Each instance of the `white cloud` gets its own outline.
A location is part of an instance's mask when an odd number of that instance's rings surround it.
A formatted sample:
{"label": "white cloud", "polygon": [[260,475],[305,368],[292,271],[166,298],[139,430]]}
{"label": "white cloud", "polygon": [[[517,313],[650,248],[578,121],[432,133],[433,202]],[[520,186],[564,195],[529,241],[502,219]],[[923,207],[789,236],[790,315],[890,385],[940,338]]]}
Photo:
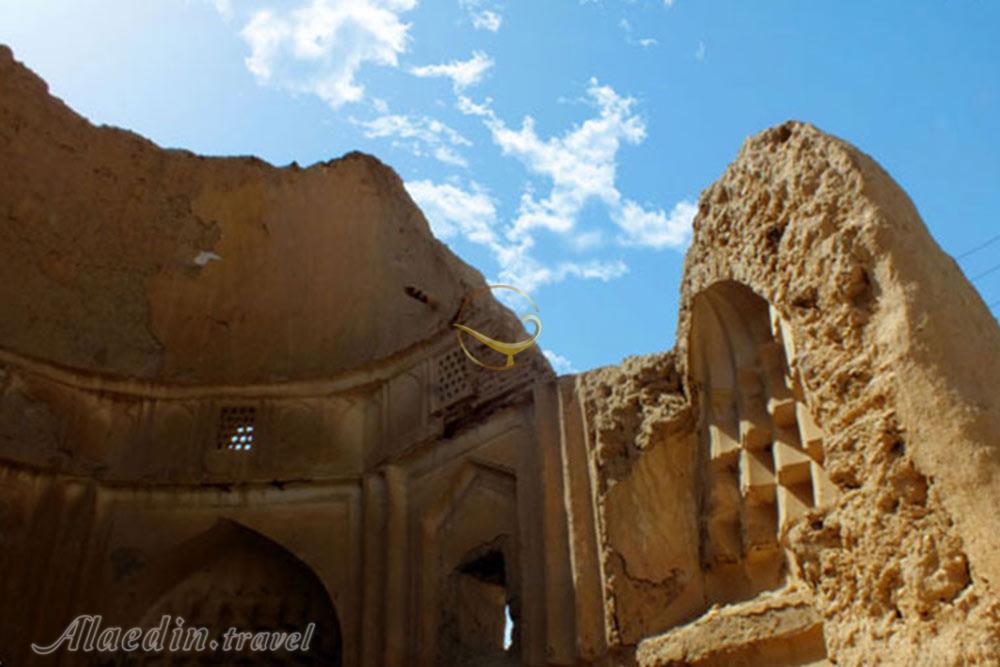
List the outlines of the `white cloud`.
{"label": "white cloud", "polygon": [[[485,194],[478,185],[469,193],[454,185],[433,186],[430,182],[421,182],[414,196],[438,230],[461,231],[468,238],[474,229],[477,242],[490,247],[500,267],[500,278],[528,291],[572,277],[609,281],[628,273],[628,266],[619,259],[595,259],[584,261],[539,260],[535,236],[539,228],[563,238],[576,253],[600,250],[606,237],[600,229],[576,230],[583,210],[595,204],[604,208],[611,222],[619,229],[618,240],[621,246],[683,249],[689,238],[696,205],[682,200],[668,213],[659,208],[647,208],[623,196],[616,185],[618,151],[623,144],[640,144],[646,137],[646,125],[635,109],[636,100],[618,95],[613,89],[592,79],[586,93],[597,114],[559,136],[539,137],[532,117],[526,116],[518,129],[511,128],[493,111],[489,97],[481,104],[459,94],[456,106],[463,114],[481,117],[503,154],[516,158],[534,175],[550,185],[546,196],[537,196],[530,182],[522,194],[515,219],[509,224],[499,225],[495,206],[476,205]],[[476,211],[474,226],[467,216]]]}
{"label": "white cloud", "polygon": [[259,82],[266,82],[272,77],[272,63],[289,32],[287,24],[279,20],[269,10],[262,10],[254,15],[241,33],[243,37],[251,46],[251,54],[245,61],[247,67]]}
{"label": "white cloud", "polygon": [[245,63],[260,83],[274,85],[297,92],[307,92],[317,95],[334,108],[363,99],[364,87],[355,78],[359,69],[367,63],[393,67],[398,66],[398,56],[408,48],[409,26],[401,20],[399,15],[416,7],[416,0],[306,0],[293,9],[279,11],[264,9],[254,12],[241,34],[252,50]]}
{"label": "white cloud", "polygon": [[451,78],[456,93],[481,81],[486,72],[494,65],[494,61],[484,53],[476,51],[468,61],[453,61],[449,63],[416,67],[411,68],[411,73],[418,77],[442,77]]}
{"label": "white cloud", "polygon": [[699,41],[698,47],[693,56],[699,61],[704,61],[706,56],[706,46],[703,41]]}
{"label": "white cloud", "polygon": [[533,238],[527,237],[515,243],[498,244],[495,250],[501,268],[500,277],[504,282],[508,282],[530,292],[543,285],[558,283],[571,277],[576,278],[598,280],[605,282],[621,277],[628,272],[628,266],[621,260],[592,260],[585,262],[565,261],[544,263],[536,258],[531,252],[534,245]]}
{"label": "white cloud", "polygon": [[625,32],[625,38],[627,43],[631,45],[637,45],[646,48],[658,44],[658,40],[654,38],[648,37],[636,39],[633,36],[633,28],[631,23],[626,18],[622,18],[619,23],[619,27]]}
{"label": "white cloud", "polygon": [[353,123],[361,128],[366,138],[387,138],[392,140],[395,146],[405,148],[417,156],[430,155],[443,162],[464,167],[468,162],[457,152],[457,147],[471,146],[472,142],[447,125],[435,119],[426,116],[416,117],[394,114],[386,114],[367,121],[352,119]]}
{"label": "white cloud", "polygon": [[603,282],[607,282],[623,276],[628,273],[628,267],[622,260],[606,261],[594,260],[586,263],[570,262],[563,262],[558,264],[554,270],[547,270],[542,272],[541,283],[554,282],[559,282],[571,276],[581,278],[599,280]]}
{"label": "white cloud", "polygon": [[497,215],[493,199],[482,187],[473,182],[469,191],[448,183],[436,184],[428,180],[406,181],[405,186],[410,195],[424,213],[436,237],[443,240],[451,239],[459,234],[472,242],[491,247],[495,246],[497,241],[494,231]]}
{"label": "white cloud", "polygon": [[446,146],[438,146],[433,149],[432,153],[433,157],[442,162],[448,164],[461,167],[468,167],[468,162],[464,157],[453,148]]}
{"label": "white cloud", "polygon": [[499,30],[502,24],[502,17],[495,12],[488,10],[483,11],[472,14],[472,22],[475,29],[484,29],[489,31],[495,33]]}
{"label": "white cloud", "polygon": [[428,180],[406,181],[405,186],[411,196],[424,213],[436,236],[444,241],[458,237],[489,248],[500,266],[499,281],[513,284],[530,293],[542,285],[557,283],[571,277],[609,281],[627,273],[627,268],[622,260],[577,262],[563,261],[549,265],[540,261],[532,254],[534,239],[525,237],[516,242],[508,241],[498,232],[500,225],[495,201],[486,189],[473,181],[467,190],[452,183],[436,183]]}
{"label": "white cloud", "polygon": [[488,108],[482,110],[494,140],[504,154],[517,158],[533,173],[552,182],[547,196],[539,199],[530,187],[522,195],[517,217],[507,235],[514,242],[538,228],[561,234],[572,232],[585,205],[592,203],[603,204],[612,219],[625,233],[625,243],[655,248],[682,247],[687,239],[688,229],[682,225],[685,208],[676,208],[669,216],[661,210],[647,210],[632,201],[623,199],[616,185],[617,155],[622,143],[639,144],[646,138],[645,122],[635,113],[635,99],[620,96],[609,86],[602,86],[592,79],[587,92],[599,114],[559,136],[543,139],[536,134],[534,120],[526,116],[519,129],[511,129]]}
{"label": "white cloud", "polygon": [[491,108],[492,98],[488,98],[481,104],[475,103],[469,98],[462,95],[458,95],[458,99],[456,107],[460,112],[466,115],[471,115],[485,117],[493,117],[493,112]]}
{"label": "white cloud", "polygon": [[576,373],[577,370],[569,359],[550,350],[543,350],[543,353],[558,375]]}
{"label": "white cloud", "polygon": [[625,232],[624,243],[628,245],[637,245],[656,249],[667,248],[682,248],[690,237],[693,220],[697,211],[697,205],[685,200],[677,203],[668,216],[661,208],[654,211],[644,209],[633,201],[627,200],[616,214],[616,223]]}
{"label": "white cloud", "polygon": [[[494,3],[487,0],[459,0],[459,4],[462,8],[466,9],[472,22],[473,28],[485,30],[495,33],[499,30],[502,24],[502,16],[495,9]],[[492,6],[492,10],[483,6]]]}

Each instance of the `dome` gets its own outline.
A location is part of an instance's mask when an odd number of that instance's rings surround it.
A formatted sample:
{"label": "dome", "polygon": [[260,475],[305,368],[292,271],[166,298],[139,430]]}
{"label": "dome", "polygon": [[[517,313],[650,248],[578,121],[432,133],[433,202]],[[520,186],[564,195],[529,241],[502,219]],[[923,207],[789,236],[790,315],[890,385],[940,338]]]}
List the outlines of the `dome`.
{"label": "dome", "polygon": [[[92,125],[48,93],[46,83],[14,60],[10,49],[0,48],[0,114],[7,118],[0,128],[0,199],[6,206],[0,254],[0,344],[9,353],[81,371],[154,382],[227,385],[324,378],[402,353],[449,326],[466,292],[483,284],[482,276],[464,264],[432,236],[426,220],[406,193],[399,176],[375,158],[357,153],[307,168],[276,168],[254,158],[205,158],[186,151],[163,149],[131,132]],[[502,319],[518,324],[509,312]]]}

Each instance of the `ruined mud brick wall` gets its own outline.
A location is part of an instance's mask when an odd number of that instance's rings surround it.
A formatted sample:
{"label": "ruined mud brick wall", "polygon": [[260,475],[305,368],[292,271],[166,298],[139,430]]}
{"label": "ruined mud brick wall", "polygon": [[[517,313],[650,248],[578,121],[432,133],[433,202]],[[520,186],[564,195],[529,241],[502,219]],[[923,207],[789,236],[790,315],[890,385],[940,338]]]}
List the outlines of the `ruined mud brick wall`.
{"label": "ruined mud brick wall", "polygon": [[[1000,526],[993,511],[1000,494],[1000,404],[995,389],[1000,372],[1000,330],[980,297],[931,238],[909,199],[870,157],[806,124],[790,122],[750,138],[722,177],[702,194],[685,268],[677,346],[673,356],[631,360],[620,369],[601,369],[582,376],[592,459],[597,471],[611,637],[626,645],[648,634],[638,653],[641,664],[723,664],[736,659],[764,665],[825,658],[838,664],[992,664],[1000,659]],[[761,568],[775,552],[785,554],[780,570]],[[677,506],[692,512],[666,520]],[[697,548],[680,548],[694,537]]]}
{"label": "ruined mud brick wall", "polygon": [[[956,264],[936,247],[908,198],[869,157],[806,124],[787,123],[750,138],[719,181],[703,192],[685,267],[677,342],[672,350],[557,379],[538,350],[520,356],[516,371],[496,374],[471,365],[456,346],[452,324],[464,296],[485,282],[440,244],[390,168],[361,153],[309,167],[276,168],[253,158],[206,158],[163,148],[124,130],[93,126],[48,94],[45,84],[0,47],[0,547],[0,660],[31,665],[25,639],[55,638],[74,615],[94,612],[128,625],[169,610],[192,619],[232,618],[238,626],[256,623],[258,612],[293,626],[314,611],[324,628],[323,656],[330,664],[725,665],[1000,663],[1000,525],[994,511],[1000,504],[1000,328]],[[468,324],[506,338],[525,335],[515,315],[487,298],[468,314]],[[514,618],[513,647],[501,646],[504,614]],[[252,606],[232,598],[239,589],[252,592]]]}
{"label": "ruined mud brick wall", "polygon": [[48,359],[76,369],[182,383],[246,383],[322,378],[400,353],[448,327],[466,292],[483,284],[482,276],[436,240],[396,174],[376,159],[357,153],[306,168],[276,168],[255,158],[206,158],[181,150],[165,150],[131,132],[92,125],[49,94],[45,82],[14,61],[10,50],[0,45],[0,204],[4,223],[0,240],[0,302],[4,307],[0,336],[4,348],[31,358]]}
{"label": "ruined mud brick wall", "polygon": [[[486,283],[436,239],[394,172],[374,158],[357,153],[306,168],[277,168],[253,158],[205,158],[180,150],[165,150],[126,130],[93,126],[49,94],[46,85],[0,45],[0,546],[0,661],[33,665],[29,642],[53,641],[78,614],[102,614],[108,623],[136,626],[164,611],[210,625],[227,620],[237,627],[295,626],[316,617],[323,664],[436,664],[460,660],[472,649],[503,656],[502,619],[507,604],[518,621],[516,650],[536,663],[545,660],[544,593],[534,434],[532,384],[553,374],[538,349],[524,354],[513,372],[496,374],[467,363],[450,326],[465,296]],[[486,294],[462,313],[469,325],[512,340],[526,335],[517,317]],[[500,621],[455,629],[447,614],[476,599]]]}

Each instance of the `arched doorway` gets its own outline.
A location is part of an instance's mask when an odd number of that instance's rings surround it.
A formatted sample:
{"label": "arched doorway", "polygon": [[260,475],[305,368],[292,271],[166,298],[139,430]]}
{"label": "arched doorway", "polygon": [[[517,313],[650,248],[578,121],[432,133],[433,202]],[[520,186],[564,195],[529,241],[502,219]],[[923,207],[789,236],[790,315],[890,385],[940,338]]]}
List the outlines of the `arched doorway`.
{"label": "arched doorway", "polygon": [[[339,667],[342,663],[341,631],[336,611],[322,583],[309,567],[277,543],[239,524],[223,520],[201,535],[187,542],[147,572],[138,588],[138,601],[130,605],[138,614],[138,628],[158,627],[165,615],[171,619],[171,631],[177,627],[176,619],[183,619],[183,629],[208,628],[207,638],[218,642],[217,649],[169,651],[154,655],[118,655],[102,664],[210,665],[317,665]],[[272,639],[283,633],[301,633],[303,637],[296,650],[261,648],[262,643],[253,644],[253,637],[264,632]],[[228,652],[224,648],[223,639],[230,628],[235,628]],[[192,637],[192,647],[198,643],[194,631],[182,637]],[[308,645],[303,645],[307,631],[309,635]],[[242,643],[237,633],[244,633]]]}
{"label": "arched doorway", "polygon": [[444,601],[438,640],[438,664],[442,665],[495,667],[521,663],[517,658],[520,652],[520,600],[513,587],[505,553],[509,551],[508,538],[500,537],[492,543],[480,546],[468,552],[444,582]]}

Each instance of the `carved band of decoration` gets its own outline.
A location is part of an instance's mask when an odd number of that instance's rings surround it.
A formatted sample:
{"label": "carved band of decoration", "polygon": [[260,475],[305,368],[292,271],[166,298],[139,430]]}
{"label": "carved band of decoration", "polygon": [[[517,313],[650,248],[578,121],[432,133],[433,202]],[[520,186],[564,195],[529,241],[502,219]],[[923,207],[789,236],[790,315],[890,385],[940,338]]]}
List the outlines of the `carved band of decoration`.
{"label": "carved band of decoration", "polygon": [[[430,361],[431,377],[431,414],[443,416],[446,422],[467,412],[468,407],[477,407],[510,393],[531,385],[536,378],[549,374],[538,354],[528,353],[519,356],[514,368],[502,372],[481,368],[469,361],[462,349],[456,345],[440,353]],[[470,320],[470,326],[486,331],[490,331],[500,326],[494,319],[473,316]]]}
{"label": "carved band of decoration", "polygon": [[704,297],[701,318],[705,325],[694,333],[705,338],[700,370],[695,371],[703,391],[704,427],[709,465],[705,525],[707,566],[737,562],[743,559],[770,558],[780,554],[778,536],[808,509],[833,502],[837,493],[823,468],[823,435],[806,406],[803,388],[796,368],[794,339],[776,311],[741,286],[728,286]]}

